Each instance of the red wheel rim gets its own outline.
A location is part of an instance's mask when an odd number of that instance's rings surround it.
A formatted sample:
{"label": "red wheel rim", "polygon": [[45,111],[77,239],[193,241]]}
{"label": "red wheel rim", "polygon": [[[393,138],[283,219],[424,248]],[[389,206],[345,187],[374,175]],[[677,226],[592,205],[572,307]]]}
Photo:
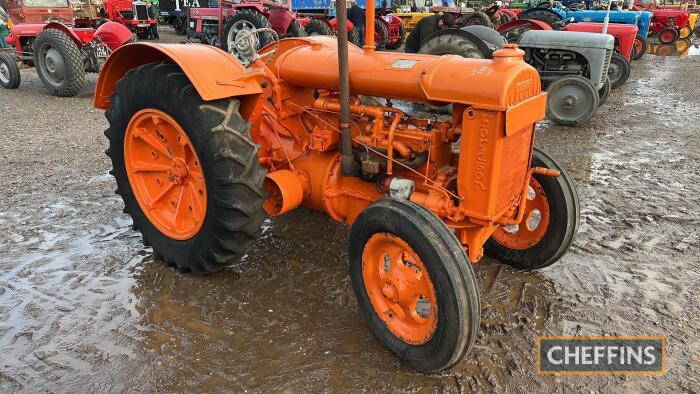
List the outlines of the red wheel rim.
{"label": "red wheel rim", "polygon": [[523,218],[519,224],[511,226],[502,226],[497,229],[492,236],[492,239],[501,245],[514,250],[523,250],[528,249],[540,242],[546,233],[549,226],[550,216],[550,212],[548,200],[539,182],[533,177],[530,181],[530,185],[528,193],[526,197],[527,201]]}
{"label": "red wheel rim", "polygon": [[436,293],[426,268],[414,250],[400,238],[390,233],[377,233],[370,238],[364,248],[362,258],[362,275],[368,297],[376,313],[385,324],[392,334],[411,345],[422,345],[431,339],[437,328],[437,310]]}
{"label": "red wheel rim", "polygon": [[635,39],[634,44],[634,53],[636,57],[638,55],[642,52],[644,43],[639,39]]}
{"label": "red wheel rim", "polygon": [[124,145],[124,156],[127,175],[134,195],[140,207],[149,220],[160,232],[173,239],[184,240],[191,238],[201,229],[206,213],[207,198],[204,178],[199,159],[186,133],[172,117],[156,109],[144,109],[135,114],[127,126]]}
{"label": "red wheel rim", "polygon": [[664,43],[671,43],[675,38],[675,33],[669,30],[666,30],[662,32],[660,36],[660,41],[662,41]]}

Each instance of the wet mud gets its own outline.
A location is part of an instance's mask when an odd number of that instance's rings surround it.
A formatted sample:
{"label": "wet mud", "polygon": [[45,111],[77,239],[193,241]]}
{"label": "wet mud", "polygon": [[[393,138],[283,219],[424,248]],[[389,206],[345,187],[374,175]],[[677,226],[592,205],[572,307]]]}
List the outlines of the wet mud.
{"label": "wet mud", "polygon": [[[0,211],[0,392],[81,391],[288,391],[513,392],[700,392],[700,298],[698,294],[700,279],[700,129],[697,110],[700,105],[700,57],[647,57],[634,63],[630,82],[615,91],[590,124],[577,128],[558,127],[544,121],[538,126],[537,144],[564,164],[575,181],[581,201],[581,227],[571,251],[558,263],[540,272],[518,272],[487,257],[475,267],[482,297],[482,327],[472,354],[452,370],[438,375],[421,375],[404,366],[374,339],[356,303],[346,271],[346,227],[321,214],[302,210],[265,222],[262,236],[242,261],[220,273],[203,277],[180,273],[156,260],[131,225],[108,171],[104,115],[90,106],[94,77],[82,96],[71,99],[48,97],[32,70],[22,70],[23,84],[18,91],[1,91]],[[535,361],[537,335],[665,335],[668,339],[668,372],[662,376],[537,376]]]}

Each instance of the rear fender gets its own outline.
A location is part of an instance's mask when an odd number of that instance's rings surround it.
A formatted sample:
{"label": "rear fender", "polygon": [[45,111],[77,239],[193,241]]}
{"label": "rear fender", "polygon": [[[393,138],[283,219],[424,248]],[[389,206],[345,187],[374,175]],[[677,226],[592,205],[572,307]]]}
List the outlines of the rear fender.
{"label": "rear fender", "polygon": [[503,33],[508,30],[526,25],[529,25],[531,30],[552,30],[551,26],[545,22],[537,20],[527,19],[517,19],[502,25],[496,30],[500,33]]}
{"label": "rear fender", "polygon": [[167,44],[138,43],[122,46],[110,55],[103,67],[97,83],[94,99],[94,107],[107,110],[110,106],[110,96],[116,92],[116,83],[130,70],[149,63],[165,61],[178,64],[204,101],[209,101],[238,96],[246,96],[257,101],[262,91],[255,74],[248,73],[246,69],[232,57],[218,48],[201,44]]}
{"label": "rear fender", "polygon": [[46,24],[43,30],[52,29],[60,30],[66,34],[75,43],[78,48],[82,48],[84,44],[79,36],[71,29],[64,25],[60,23],[56,22],[51,22]]}
{"label": "rear fender", "polygon": [[285,8],[270,8],[269,13],[268,19],[274,30],[282,35],[286,35],[290,25],[295,18],[294,14]]}
{"label": "rear fender", "polygon": [[467,39],[471,42],[475,44],[481,53],[488,59],[492,58],[492,55],[495,49],[490,46],[483,40],[474,34],[460,29],[443,29],[445,30],[440,30],[430,35],[424,40],[421,42],[421,46],[426,42],[431,39],[441,36],[446,35],[456,35],[461,36]]}

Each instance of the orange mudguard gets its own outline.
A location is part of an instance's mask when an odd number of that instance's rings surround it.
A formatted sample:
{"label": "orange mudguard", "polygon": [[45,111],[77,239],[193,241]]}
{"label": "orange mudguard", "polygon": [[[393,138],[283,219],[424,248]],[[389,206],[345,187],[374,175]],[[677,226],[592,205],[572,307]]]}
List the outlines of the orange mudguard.
{"label": "orange mudguard", "polygon": [[262,90],[254,75],[246,73],[246,69],[230,55],[215,47],[199,44],[184,45],[180,44],[168,44],[136,43],[123,46],[111,54],[102,68],[97,84],[94,99],[94,107],[107,110],[110,106],[109,98],[116,90],[115,84],[130,70],[145,64],[162,61],[168,61],[177,64],[184,72],[202,98],[207,101],[245,95],[259,95]]}

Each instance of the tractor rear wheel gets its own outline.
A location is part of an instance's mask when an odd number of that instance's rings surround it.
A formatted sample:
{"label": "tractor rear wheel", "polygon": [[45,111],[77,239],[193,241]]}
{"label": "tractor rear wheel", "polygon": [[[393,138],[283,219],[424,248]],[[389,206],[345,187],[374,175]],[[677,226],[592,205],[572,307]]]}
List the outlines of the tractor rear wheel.
{"label": "tractor rear wheel", "polygon": [[358,30],[353,25],[353,28],[349,31],[348,32],[348,41],[358,46],[360,45],[360,34]]}
{"label": "tractor rear wheel", "polygon": [[422,44],[418,53],[434,55],[446,55],[448,54],[459,55],[466,58],[473,58],[482,59],[486,57],[486,54],[482,53],[478,46],[473,42],[464,36],[456,34],[442,34],[429,39]]}
{"label": "tractor rear wheel", "polygon": [[83,54],[76,44],[63,32],[57,29],[47,28],[39,34],[33,44],[33,59],[39,78],[52,95],[64,97],[72,97],[79,93],[84,86],[86,73]]}
{"label": "tractor rear wheel", "polygon": [[114,167],[111,172],[117,183],[116,193],[122,196],[125,206],[124,212],[130,214],[136,227],[142,232],[144,244],[152,246],[154,253],[183,270],[189,270],[196,274],[215,272],[240,259],[255,240],[265,216],[262,206],[266,194],[262,185],[266,171],[258,162],[258,148],[251,138],[250,125],[239,114],[239,100],[231,99],[204,102],[178,65],[163,62],[147,64],[129,71],[117,84],[116,91],[110,98],[111,106],[106,115],[110,125],[105,134],[109,140],[108,154]]}
{"label": "tractor rear wheel", "polygon": [[7,89],[15,89],[20,86],[21,76],[17,63],[17,59],[11,54],[4,52],[0,52],[0,86]]}
{"label": "tractor rear wheel", "polygon": [[600,89],[599,90],[599,107],[603,105],[607,100],[608,99],[611,92],[611,85],[610,78],[606,76],[605,81],[602,88]]}
{"label": "tractor rear wheel", "polygon": [[580,211],[579,201],[573,182],[565,170],[555,161],[540,149],[534,148],[531,166],[561,171],[561,176],[555,177],[536,174],[531,178],[527,199],[526,211],[521,223],[517,225],[499,227],[485,245],[485,253],[517,269],[529,270],[544,268],[554,263],[568,250],[578,230]]}
{"label": "tractor rear wheel", "polygon": [[297,21],[296,20],[292,20],[287,30],[287,35],[286,33],[285,37],[305,37],[308,35],[307,34],[304,27]]}
{"label": "tractor rear wheel", "polygon": [[679,33],[676,29],[670,28],[664,28],[659,34],[659,41],[663,44],[670,44],[674,42],[678,39]]}
{"label": "tractor rear wheel", "polygon": [[390,350],[417,370],[430,373],[446,369],[461,361],[470,350],[478,332],[480,319],[480,303],[475,275],[461,245],[451,230],[430,211],[412,202],[386,199],[370,205],[358,216],[351,229],[348,244],[349,274],[360,306],[375,336]]}
{"label": "tractor rear wheel", "polygon": [[547,105],[546,110],[547,118],[559,124],[570,126],[577,126],[587,122],[594,116],[599,105],[599,94],[597,89],[587,78],[576,75],[570,75],[559,78],[547,86]]}
{"label": "tractor rear wheel", "polygon": [[692,33],[692,31],[689,21],[684,27],[680,29],[679,33],[678,38],[682,39],[686,39],[689,38]]}
{"label": "tractor rear wheel", "polygon": [[386,24],[379,18],[375,20],[375,49],[380,50],[385,49],[386,45],[388,41],[388,30]]}
{"label": "tractor rear wheel", "polygon": [[627,81],[630,75],[631,71],[631,67],[630,62],[621,55],[617,53],[613,53],[608,70],[607,76],[610,80],[611,86],[612,89],[616,89]]}
{"label": "tractor rear wheel", "polygon": [[236,49],[234,56],[239,61],[244,64],[252,57],[251,49],[247,40],[239,42],[238,48],[233,48],[234,43],[242,37],[248,34],[253,34],[254,51],[258,51],[274,40],[271,33],[267,32],[257,33],[252,33],[259,29],[266,28],[273,28],[264,15],[256,11],[248,9],[243,9],[236,12],[235,15],[228,19],[225,25],[221,42],[221,49],[230,53],[232,49]]}
{"label": "tractor rear wheel", "polygon": [[488,27],[493,28],[493,24],[488,16],[484,12],[478,11],[472,14],[467,20],[466,25],[480,25]]}
{"label": "tractor rear wheel", "polygon": [[647,42],[646,38],[638,34],[635,38],[632,55],[632,60],[637,60],[645,54],[647,50]]}
{"label": "tractor rear wheel", "polygon": [[551,26],[553,30],[559,30],[564,26],[564,21],[562,17],[558,14],[550,9],[538,8],[534,8],[536,9],[531,9],[522,14],[521,19],[531,19],[541,21],[546,23]]}
{"label": "tractor rear wheel", "polygon": [[312,18],[308,23],[305,29],[307,35],[310,36],[324,35],[333,36],[334,34],[333,30],[327,23],[320,19]]}

